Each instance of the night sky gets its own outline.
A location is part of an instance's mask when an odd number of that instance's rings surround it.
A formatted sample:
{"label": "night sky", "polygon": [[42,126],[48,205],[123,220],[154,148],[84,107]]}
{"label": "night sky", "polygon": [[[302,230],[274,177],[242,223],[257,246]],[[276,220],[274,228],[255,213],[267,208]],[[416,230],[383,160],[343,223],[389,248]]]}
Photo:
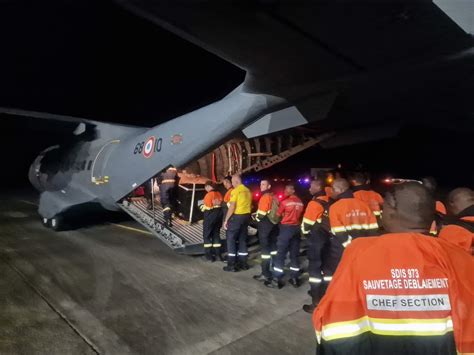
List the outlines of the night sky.
{"label": "night sky", "polygon": [[[93,0],[69,1],[51,0],[46,2],[17,0],[13,1],[2,0],[0,4],[0,28],[2,48],[0,55],[0,106],[12,107],[114,122],[151,126],[193,110],[220,98],[244,80],[244,72],[234,66],[156,26],[127,12],[111,2]],[[434,175],[444,186],[473,185],[474,175],[469,156],[472,151],[471,136],[423,126],[407,126],[395,139],[330,150],[313,148],[275,168],[270,173],[285,175],[289,172],[304,173],[311,167],[330,166],[340,163],[351,168],[360,165],[379,174],[391,174],[407,178]],[[3,187],[27,186],[27,169],[39,151],[64,139],[64,132],[71,128],[44,121],[2,118],[0,122],[2,165],[1,181]]]}

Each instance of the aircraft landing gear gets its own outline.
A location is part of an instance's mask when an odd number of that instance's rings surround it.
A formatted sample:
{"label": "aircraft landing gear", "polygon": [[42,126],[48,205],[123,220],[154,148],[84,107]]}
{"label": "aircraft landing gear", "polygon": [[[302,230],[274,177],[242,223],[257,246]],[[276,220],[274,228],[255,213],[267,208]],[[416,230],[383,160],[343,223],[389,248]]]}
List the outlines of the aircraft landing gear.
{"label": "aircraft landing gear", "polygon": [[50,219],[50,227],[55,231],[60,231],[63,227],[63,220],[62,216],[58,215],[57,215]]}
{"label": "aircraft landing gear", "polygon": [[42,221],[43,226],[49,228],[49,220],[46,218],[41,218],[41,223]]}
{"label": "aircraft landing gear", "polygon": [[64,226],[63,216],[57,215],[50,219],[45,218],[41,218],[42,223],[45,227],[53,229],[55,231],[61,231]]}

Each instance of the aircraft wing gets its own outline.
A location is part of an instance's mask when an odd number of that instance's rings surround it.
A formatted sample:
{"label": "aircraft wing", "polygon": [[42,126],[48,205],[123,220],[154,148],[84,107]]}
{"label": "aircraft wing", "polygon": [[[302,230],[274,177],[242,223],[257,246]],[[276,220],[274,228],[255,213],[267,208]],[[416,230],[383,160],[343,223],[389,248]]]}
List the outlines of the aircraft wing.
{"label": "aircraft wing", "polygon": [[282,87],[303,85],[318,82],[321,90],[326,82],[388,67],[419,58],[424,58],[454,52],[473,45],[470,36],[436,5],[428,0],[381,1],[371,0],[330,1],[270,0],[236,1],[220,0],[194,1],[172,0],[116,0],[123,6],[245,70],[247,74],[245,82],[248,89],[280,96],[292,96],[291,90],[282,95],[278,90]]}

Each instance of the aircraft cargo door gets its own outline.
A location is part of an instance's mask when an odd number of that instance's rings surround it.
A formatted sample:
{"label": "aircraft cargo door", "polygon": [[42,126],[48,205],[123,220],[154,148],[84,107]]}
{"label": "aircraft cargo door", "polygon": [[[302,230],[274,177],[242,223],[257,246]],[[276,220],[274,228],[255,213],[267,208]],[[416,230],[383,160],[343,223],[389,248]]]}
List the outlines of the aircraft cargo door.
{"label": "aircraft cargo door", "polygon": [[111,140],[102,146],[99,150],[97,154],[92,162],[91,171],[91,183],[98,185],[105,184],[109,183],[109,175],[107,171],[107,163],[111,153],[116,147],[117,144],[120,143],[120,140]]}

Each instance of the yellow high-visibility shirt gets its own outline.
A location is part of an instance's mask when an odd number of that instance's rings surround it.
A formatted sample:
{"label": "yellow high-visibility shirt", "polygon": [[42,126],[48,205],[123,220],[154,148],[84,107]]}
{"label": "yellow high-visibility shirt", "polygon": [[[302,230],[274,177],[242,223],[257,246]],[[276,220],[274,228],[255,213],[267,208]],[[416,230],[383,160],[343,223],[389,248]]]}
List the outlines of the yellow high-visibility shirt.
{"label": "yellow high-visibility shirt", "polygon": [[252,197],[250,190],[241,183],[239,186],[233,189],[231,193],[230,202],[235,202],[236,206],[234,214],[238,215],[243,214],[247,214],[251,213]]}

